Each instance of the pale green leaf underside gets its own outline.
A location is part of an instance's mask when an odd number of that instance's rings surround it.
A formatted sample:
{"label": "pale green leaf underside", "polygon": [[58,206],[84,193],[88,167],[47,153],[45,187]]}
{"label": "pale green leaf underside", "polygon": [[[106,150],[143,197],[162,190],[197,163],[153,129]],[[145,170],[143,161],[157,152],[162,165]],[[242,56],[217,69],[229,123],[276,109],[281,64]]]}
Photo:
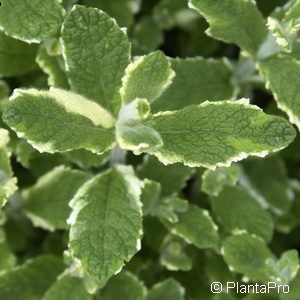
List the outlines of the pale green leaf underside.
{"label": "pale green leaf underside", "polygon": [[125,104],[129,103],[137,98],[144,98],[151,102],[152,102],[170,85],[175,74],[171,69],[170,64],[168,60],[162,52],[156,51],[140,58],[131,64],[127,67],[125,75],[122,80],[123,84],[120,92],[122,99]]}
{"label": "pale green leaf underside", "polygon": [[73,277],[66,272],[60,275],[50,288],[47,291],[41,300],[61,300],[65,299],[80,300],[91,300],[93,299],[92,295],[89,295],[86,290],[82,279],[78,277]]}
{"label": "pale green leaf underside", "polygon": [[56,279],[56,278],[63,270],[64,266],[62,260],[53,256],[41,256],[31,260],[30,260],[19,266],[13,268],[0,274],[0,300],[30,300],[41,299],[46,291]]}
{"label": "pale green leaf underside", "polygon": [[6,107],[3,118],[8,125],[17,132],[18,135],[25,138],[37,149],[42,152],[61,152],[83,148],[99,154],[113,147],[114,141],[114,135],[112,129],[114,121],[110,114],[97,104],[82,97],[76,94],[62,90],[52,88],[48,91],[38,91],[34,89],[24,90],[15,90],[10,102]]}
{"label": "pale green leaf underside", "polygon": [[171,230],[172,233],[182,238],[187,242],[194,245],[200,249],[213,248],[217,246],[219,237],[218,234],[218,229],[207,211],[202,209],[195,205],[189,205],[188,209],[184,212],[178,214],[178,221],[174,223],[166,223],[167,227]]}
{"label": "pale green leaf underside", "polygon": [[37,52],[37,45],[30,45],[16,39],[10,37],[5,34],[0,30],[0,75],[5,76],[13,76],[20,75],[27,72],[35,69],[39,66],[35,63],[35,59]]}
{"label": "pale green leaf underside", "polygon": [[251,235],[245,232],[243,232],[226,238],[224,242],[222,251],[226,262],[232,271],[242,273],[246,276],[252,280],[264,280],[265,278],[266,259],[274,257],[270,251],[263,240],[255,235]]}
{"label": "pale green leaf underside", "polygon": [[223,190],[217,197],[212,197],[212,203],[214,211],[221,223],[227,230],[232,232],[242,230],[246,230],[247,232],[255,234],[263,238],[268,242],[271,240],[273,232],[273,227],[274,227],[272,219],[269,213],[260,206],[253,197],[251,197],[244,189],[237,187],[232,187],[227,186]]}
{"label": "pale green leaf underside", "polygon": [[66,89],[70,88],[69,87],[68,80],[64,71],[60,63],[64,63],[62,61],[62,57],[60,56],[50,56],[45,48],[41,47],[36,58],[36,61],[40,67],[48,76],[48,82],[49,86],[54,87]]}
{"label": "pale green leaf underside", "polygon": [[250,155],[264,156],[270,152],[279,150],[285,147],[295,139],[295,130],[286,120],[280,117],[268,115],[256,106],[250,105],[243,100],[237,101],[206,102],[196,106],[190,106],[178,111],[168,112],[164,112],[152,115],[145,120],[144,124],[155,129],[160,135],[163,141],[163,146],[151,153],[158,157],[160,161],[166,164],[181,162],[188,166],[202,166],[214,169],[216,166],[229,166],[231,162],[243,159]]}
{"label": "pale green leaf underside", "polygon": [[70,204],[73,210],[69,220],[71,226],[69,246],[72,256],[80,261],[85,272],[91,277],[105,281],[119,270],[140,248],[140,241],[142,230],[142,215],[141,204],[139,199],[141,191],[138,179],[134,176],[130,167],[123,167],[119,166],[95,177],[82,186]]}
{"label": "pale green leaf underside", "polygon": [[260,72],[265,79],[267,83],[267,87],[272,91],[277,102],[278,107],[288,114],[290,122],[296,125],[300,130],[300,104],[298,100],[300,80],[300,62],[291,56],[287,55],[279,54],[279,55],[271,57],[263,61],[258,64]]}
{"label": "pale green leaf underside", "polygon": [[207,32],[211,36],[226,42],[238,44],[237,45],[242,49],[253,55],[255,55],[267,37],[267,29],[263,17],[257,8],[254,1],[250,0],[190,0],[189,5],[201,13],[206,19],[210,25],[210,27]]}
{"label": "pale green leaf underside", "polygon": [[30,43],[35,42],[40,42],[51,36],[58,34],[60,26],[61,26],[63,17],[63,9],[58,0],[3,0],[0,12],[0,26],[8,35]]}
{"label": "pale green leaf underside", "polygon": [[30,218],[34,225],[48,230],[63,229],[69,229],[67,222],[66,222],[71,212],[68,202],[70,201],[82,184],[90,178],[89,174],[76,170],[71,169],[63,166],[60,166],[55,168],[51,171],[40,177],[37,183],[23,192],[24,208],[28,217]]}
{"label": "pale green leaf underside", "polygon": [[123,271],[110,279],[106,285],[99,293],[96,297],[96,300],[114,300],[118,299],[127,300],[146,300],[146,288],[142,282],[133,274],[127,271]]}
{"label": "pale green leaf underside", "polygon": [[147,300],[162,300],[160,299],[169,300],[184,300],[185,296],[185,290],[184,288],[179,282],[172,278],[168,278],[170,279],[165,279],[165,280],[155,284],[149,291],[148,293]]}
{"label": "pale green leaf underside", "polygon": [[231,99],[235,93],[235,89],[231,82],[231,78],[233,75],[229,62],[225,59],[205,59],[201,57],[181,59],[183,58],[170,59],[171,67],[176,73],[172,83],[152,105],[152,111],[155,112],[180,109],[188,105],[199,104],[207,100],[213,101],[226,100]]}
{"label": "pale green leaf underside", "polygon": [[115,107],[112,101],[115,94],[121,86],[121,79],[129,62],[130,56],[130,45],[127,36],[118,26],[115,21],[104,12],[94,8],[89,8],[81,6],[75,6],[68,15],[64,23],[62,33],[62,42],[68,77],[70,83],[73,90],[100,104],[105,108],[111,111],[116,111],[118,107]]}
{"label": "pale green leaf underside", "polygon": [[205,171],[202,176],[202,181],[201,190],[205,193],[209,195],[216,196],[220,193],[225,185],[230,185],[232,186],[236,184],[238,179],[238,169],[235,167],[230,167],[226,168],[224,167],[220,167],[215,170],[211,170],[209,169],[205,170]]}

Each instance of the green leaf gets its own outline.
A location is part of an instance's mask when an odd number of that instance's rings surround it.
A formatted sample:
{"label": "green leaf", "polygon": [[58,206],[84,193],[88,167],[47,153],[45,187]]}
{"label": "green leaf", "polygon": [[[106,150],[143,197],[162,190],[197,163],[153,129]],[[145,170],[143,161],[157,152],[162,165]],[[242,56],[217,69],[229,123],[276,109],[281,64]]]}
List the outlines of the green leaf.
{"label": "green leaf", "polygon": [[105,108],[111,111],[116,112],[119,107],[120,103],[113,103],[113,98],[118,91],[121,85],[121,79],[130,60],[130,45],[126,35],[118,26],[115,21],[105,13],[97,9],[80,6],[75,6],[68,15],[64,23],[62,33],[62,42],[68,77],[71,86],[74,91],[100,104]]}
{"label": "green leaf", "polygon": [[298,31],[300,27],[300,0],[291,0],[286,3],[282,8],[277,8],[268,19],[267,25],[272,33],[276,38],[277,43],[289,53],[292,49],[293,43],[297,37]]}
{"label": "green leaf", "polygon": [[288,284],[294,279],[297,274],[299,270],[299,259],[298,252],[295,250],[289,250],[284,252],[279,260],[273,259],[275,258],[269,258],[266,262],[266,272],[271,280],[276,282],[279,284]]}
{"label": "green leaf", "polygon": [[186,252],[185,250],[186,246],[186,243],[181,239],[172,235],[168,235],[165,239],[162,246],[160,260],[161,265],[163,265],[167,269],[171,271],[179,271],[177,270],[187,271],[191,270],[192,266],[192,260]]}
{"label": "green leaf", "polygon": [[76,170],[71,169],[63,166],[60,166],[55,168],[51,171],[40,177],[37,183],[23,192],[24,207],[27,215],[31,220],[35,226],[44,228],[44,229],[52,231],[56,229],[68,229],[69,227],[66,222],[71,212],[68,202],[71,200],[81,185],[90,178],[89,174]]}
{"label": "green leaf", "polygon": [[146,126],[151,127],[159,133],[163,141],[163,146],[151,153],[159,158],[160,161],[166,164],[181,162],[190,167],[201,166],[213,169],[218,166],[228,166],[234,161],[238,161],[243,159],[250,155],[265,156],[270,152],[277,151],[287,146],[295,137],[295,130],[286,120],[280,117],[268,115],[256,106],[250,105],[243,99],[239,101],[205,102],[197,106],[189,106],[181,110],[170,112],[164,112],[151,115],[143,122]]}
{"label": "green leaf", "polygon": [[286,112],[289,117],[290,122],[296,125],[300,130],[300,106],[298,100],[297,102],[298,87],[300,83],[300,62],[291,56],[282,54],[278,54],[260,62],[258,65],[262,76],[264,77],[267,83],[267,88],[271,90],[279,108]]}
{"label": "green leaf", "polygon": [[106,285],[100,292],[96,297],[96,299],[103,300],[114,300],[118,299],[129,300],[146,300],[146,288],[143,283],[137,277],[128,271],[124,271],[119,274],[111,278]]}
{"label": "green leaf", "polygon": [[9,95],[10,89],[8,85],[5,80],[0,80],[0,101],[7,100]]}
{"label": "green leaf", "polygon": [[163,144],[162,140],[159,133],[152,128],[144,125],[140,122],[135,120],[130,120],[123,123],[118,122],[116,129],[116,138],[120,147],[124,149],[133,151],[138,154],[144,151],[150,151],[148,152],[154,151],[162,146]]}
{"label": "green leaf", "polygon": [[17,189],[17,179],[13,177],[13,173],[10,161],[10,153],[7,149],[6,147],[9,141],[9,134],[7,130],[0,128],[0,209],[4,206],[6,202],[8,197],[12,195]]}
{"label": "green leaf", "polygon": [[1,272],[6,269],[13,267],[16,263],[16,256],[15,256],[10,248],[10,247],[6,240],[5,232],[0,229],[0,272]]}
{"label": "green leaf", "polygon": [[116,1],[94,0],[83,0],[82,3],[84,5],[98,8],[108,13],[111,17],[115,18],[118,23],[120,26],[129,27],[131,26],[134,20],[133,16],[133,12],[137,9],[133,9],[133,6],[139,6],[139,1],[133,0],[135,1],[129,0]]}
{"label": "green leaf", "polygon": [[122,97],[123,103],[127,104],[136,99],[137,98],[142,98],[146,99],[150,102],[152,102],[159,97],[162,92],[170,85],[175,74],[171,69],[170,64],[168,60],[162,52],[156,51],[140,58],[135,61],[128,66],[125,72],[125,75],[122,80],[123,84],[120,93]]}
{"label": "green leaf", "polygon": [[270,214],[265,210],[256,201],[248,192],[239,187],[232,187],[226,186],[223,190],[217,197],[212,197],[212,202],[215,213],[221,223],[227,230],[232,232],[236,231],[245,230],[249,233],[252,233],[263,238],[268,242],[271,240],[273,233],[274,225]]}
{"label": "green leaf", "polygon": [[160,199],[161,190],[161,186],[160,183],[150,180],[146,179],[143,181],[144,185],[142,191],[141,197],[141,201],[143,204],[143,215],[145,215],[152,214],[155,209],[157,206]]}
{"label": "green leaf", "polygon": [[120,148],[133,151],[138,154],[144,151],[153,151],[158,148],[162,146],[162,141],[160,135],[152,128],[146,126],[142,124],[142,120],[148,116],[150,112],[150,106],[149,102],[145,99],[141,98],[137,98],[128,104],[124,105],[119,112],[118,121],[116,125],[116,138],[120,147]]}
{"label": "green leaf", "polygon": [[81,300],[91,300],[94,298],[90,295],[89,295],[85,289],[82,278],[77,277],[73,277],[65,271],[65,272],[60,275],[57,279],[47,291],[43,297],[42,300],[60,300],[64,299]]}
{"label": "green leaf", "polygon": [[286,167],[281,158],[277,155],[272,155],[272,156],[262,159],[247,160],[243,162],[242,167],[240,182],[257,201],[262,205],[270,210],[277,215],[282,215],[290,210],[294,196],[292,189],[289,183],[289,179]]}
{"label": "green leaf", "polygon": [[172,278],[169,278],[157,283],[150,289],[148,293],[147,300],[162,300],[160,299],[169,300],[184,300],[185,293],[185,289],[183,288],[179,282]]}
{"label": "green leaf", "polygon": [[39,0],[2,0],[2,4],[0,12],[0,26],[7,34],[11,36],[29,43],[37,43],[42,41],[51,36],[57,35],[61,26],[63,17],[63,9],[58,0],[43,0],[42,2]]}
{"label": "green leaf", "polygon": [[64,154],[67,158],[67,159],[79,167],[83,169],[88,169],[94,167],[98,168],[99,167],[105,164],[109,158],[110,152],[108,151],[100,155],[96,154],[84,149],[77,149],[79,150],[75,150],[64,153]]}
{"label": "green leaf", "polygon": [[156,50],[163,41],[163,33],[158,24],[153,19],[151,16],[147,15],[142,18],[137,22],[133,28],[131,33],[132,51],[134,55],[142,55],[147,54],[152,51]]}
{"label": "green leaf", "polygon": [[178,214],[178,221],[174,223],[166,223],[167,226],[173,234],[178,236],[184,239],[187,243],[192,244],[201,249],[212,248],[217,247],[219,238],[218,233],[218,229],[207,211],[195,205],[191,204],[186,211]]}
{"label": "green leaf", "polygon": [[61,259],[53,256],[39,256],[39,257],[29,260],[22,264],[0,274],[0,300],[36,300],[41,299],[43,295],[56,279],[56,278],[62,271],[64,267]]}
{"label": "green leaf", "polygon": [[266,260],[273,257],[273,255],[268,248],[263,240],[255,235],[251,235],[245,232],[242,232],[235,235],[229,237],[225,239],[222,250],[223,255],[225,260],[229,267],[231,271],[235,272],[242,273],[246,276],[252,280],[265,280],[266,278],[265,274]]}
{"label": "green leaf", "polygon": [[174,197],[170,197],[168,198],[164,198],[156,203],[157,204],[153,206],[151,213],[154,216],[156,216],[171,223],[175,223],[179,221],[178,213],[185,212],[188,210],[188,202],[185,200],[180,198]]}
{"label": "green leaf", "polygon": [[267,37],[267,29],[263,17],[257,8],[254,1],[250,0],[190,0],[189,4],[191,8],[195,9],[204,16],[210,25],[210,27],[207,32],[208,35],[217,39],[230,43],[235,43],[242,49],[254,56],[256,54],[260,47]]}
{"label": "green leaf", "polygon": [[231,82],[231,77],[234,75],[232,69],[227,59],[206,59],[199,57],[181,59],[183,58],[170,59],[172,69],[175,71],[176,75],[170,87],[153,103],[152,108],[154,112],[169,110],[177,110],[189,105],[199,104],[209,99],[210,101],[221,100],[227,100],[233,97],[235,93],[235,89]]}
{"label": "green leaf", "polygon": [[36,61],[40,67],[48,76],[48,82],[49,86],[54,87],[66,89],[70,88],[69,87],[69,85],[68,80],[62,66],[61,56],[50,56],[45,48],[41,47],[36,58]]}
{"label": "green leaf", "polygon": [[215,170],[211,170],[209,169],[205,170],[205,171],[202,176],[202,181],[201,190],[205,193],[209,195],[215,196],[219,196],[218,195],[226,185],[234,186],[237,182],[238,178],[238,169],[235,167],[230,167],[226,168],[224,167],[220,167]]}
{"label": "green leaf", "polygon": [[[23,42],[10,37],[5,34],[0,30],[0,75],[5,76],[13,76],[20,75],[29,71],[33,70],[37,68],[37,64],[35,63],[35,59],[37,52],[37,45],[29,45]],[[1,6],[0,13],[3,7]]]}
{"label": "green leaf", "polygon": [[49,91],[38,91],[34,89],[24,90],[15,90],[11,98],[11,102],[7,105],[3,117],[4,121],[22,137],[26,138],[35,148],[42,152],[60,152],[82,148],[101,154],[108,149],[112,148],[114,143],[114,138],[112,129],[114,121],[110,114],[99,105],[76,94],[62,90],[51,88]]}
{"label": "green leaf", "polygon": [[140,241],[142,230],[142,215],[141,204],[139,198],[141,193],[140,188],[140,183],[136,177],[134,177],[133,170],[129,167],[119,166],[95,177],[83,185],[73,199],[69,205],[74,209],[69,220],[71,226],[69,246],[72,256],[80,261],[85,272],[93,278],[105,281],[114,274],[120,270],[126,261],[130,260],[133,255],[140,249]]}
{"label": "green leaf", "polygon": [[[170,165],[165,165],[158,161],[158,159],[153,156],[146,155],[143,160],[142,164],[137,167],[137,173],[141,179],[147,178],[151,180],[159,182],[161,185],[162,191],[162,195],[166,196],[174,194],[180,191],[186,184],[186,182],[191,176],[194,172],[194,169],[189,168],[179,163]],[[176,182],[176,184],[173,183]]]}

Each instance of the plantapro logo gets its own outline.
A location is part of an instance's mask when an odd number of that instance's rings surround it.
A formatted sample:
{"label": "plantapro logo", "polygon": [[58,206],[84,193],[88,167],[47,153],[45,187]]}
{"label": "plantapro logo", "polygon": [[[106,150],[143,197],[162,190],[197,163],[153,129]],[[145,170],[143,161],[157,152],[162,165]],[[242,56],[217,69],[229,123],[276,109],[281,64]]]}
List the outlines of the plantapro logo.
{"label": "plantapro logo", "polygon": [[268,294],[272,292],[274,292],[280,294],[285,294],[289,293],[290,289],[289,285],[277,284],[279,283],[273,282],[269,282],[266,284],[257,284],[259,283],[251,284],[241,284],[238,282],[228,282],[224,284],[223,284],[219,282],[213,282],[211,285],[211,292],[219,294],[220,293],[230,293],[230,291],[233,291],[238,294]]}

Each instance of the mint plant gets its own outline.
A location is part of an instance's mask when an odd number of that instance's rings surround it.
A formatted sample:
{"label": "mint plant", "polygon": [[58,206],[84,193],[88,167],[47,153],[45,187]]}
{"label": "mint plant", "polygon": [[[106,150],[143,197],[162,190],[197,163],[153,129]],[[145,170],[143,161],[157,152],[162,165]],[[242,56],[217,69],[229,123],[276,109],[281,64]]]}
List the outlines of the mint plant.
{"label": "mint plant", "polygon": [[[36,1],[3,0],[0,10],[0,109],[2,118],[0,136],[0,300],[127,299],[138,300],[261,299],[262,295],[226,288],[226,283],[289,285],[289,294],[272,289],[268,293],[268,299],[299,299],[299,248],[300,207],[299,140],[300,108],[298,94],[300,67],[299,37],[300,0],[261,1],[245,0],[117,0],[59,0]],[[216,292],[210,286],[215,281],[223,288]]]}

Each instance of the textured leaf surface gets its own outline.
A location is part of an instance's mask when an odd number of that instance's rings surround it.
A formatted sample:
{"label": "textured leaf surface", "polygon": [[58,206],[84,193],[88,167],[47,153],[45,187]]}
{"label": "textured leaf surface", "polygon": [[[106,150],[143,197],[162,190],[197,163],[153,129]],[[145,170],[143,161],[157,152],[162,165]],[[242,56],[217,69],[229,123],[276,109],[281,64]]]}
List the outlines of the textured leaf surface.
{"label": "textured leaf surface", "polygon": [[0,274],[0,300],[36,300],[40,299],[46,291],[56,279],[56,278],[62,271],[64,267],[61,259],[51,256],[41,256],[31,260],[29,260],[22,265],[18,266]]}
{"label": "textured leaf surface", "polygon": [[53,36],[57,34],[62,23],[63,15],[63,10],[58,0],[3,0],[0,12],[0,25],[8,35],[30,43],[43,41],[50,36]]}
{"label": "textured leaf surface", "polygon": [[75,6],[69,14],[64,23],[62,34],[62,39],[67,70],[68,78],[73,90],[100,104],[104,107],[112,111],[116,110],[112,101],[115,94],[121,85],[121,79],[129,62],[130,56],[130,45],[126,35],[118,26],[115,21],[105,13],[97,9],[80,6]]}
{"label": "textured leaf surface", "polygon": [[289,183],[288,173],[284,163],[278,155],[274,155],[263,159],[259,159],[247,160],[243,162],[243,172],[246,177],[242,176],[240,182],[248,191],[259,202],[265,207],[269,207],[272,211],[278,215],[282,215],[290,210],[294,196],[294,195]]}
{"label": "textured leaf surface", "polygon": [[5,76],[13,76],[22,74],[37,68],[37,66],[35,62],[35,58],[37,53],[37,45],[29,45],[23,42],[10,37],[5,34],[0,30],[0,75]]}
{"label": "textured leaf surface", "polygon": [[123,84],[120,91],[124,104],[129,103],[137,98],[142,98],[146,99],[150,102],[152,102],[170,85],[175,74],[170,67],[170,63],[163,53],[159,51],[156,51],[140,58],[134,62],[129,65],[126,70],[125,75],[122,80]]}
{"label": "textured leaf surface", "polygon": [[232,236],[228,237],[224,242],[223,254],[226,262],[230,267],[231,270],[237,272],[242,273],[249,278],[253,280],[265,280],[265,275],[264,273],[266,265],[266,259],[274,257],[270,251],[263,240],[254,235],[251,235],[245,232]]}
{"label": "textured leaf surface", "polygon": [[269,242],[272,237],[274,225],[270,214],[260,206],[253,197],[252,197],[244,190],[238,187],[228,187],[230,186],[224,188],[222,192],[216,197],[212,197],[212,202],[215,213],[224,227],[225,228],[230,231],[246,230],[248,233],[252,233],[263,238]]}
{"label": "textured leaf surface", "polygon": [[231,167],[227,168],[223,167],[220,167],[215,170],[211,170],[209,169],[205,170],[205,171],[202,176],[202,181],[201,190],[205,193],[209,195],[216,196],[222,191],[223,187],[227,185],[231,185],[232,186],[236,184],[238,179],[238,169],[235,167]]}
{"label": "textured leaf surface", "polygon": [[71,226],[69,248],[74,258],[79,259],[85,272],[91,277],[104,281],[117,272],[140,248],[140,241],[142,230],[142,217],[141,204],[139,199],[141,191],[139,182],[132,172],[130,167],[120,167],[110,170],[95,177],[82,186],[70,204],[73,209],[73,212],[69,219]]}
{"label": "textured leaf surface", "polygon": [[97,153],[102,153],[113,146],[114,140],[112,129],[114,121],[109,113],[97,104],[82,97],[76,94],[62,90],[52,88],[50,91],[38,91],[34,89],[24,90],[16,90],[11,98],[11,102],[7,105],[3,118],[6,123],[17,132],[19,136],[26,138],[35,148],[42,152],[60,152],[82,148],[90,150]]}
{"label": "textured leaf surface", "polygon": [[295,250],[289,250],[285,252],[284,252],[279,260],[276,261],[275,259],[271,258],[267,260],[266,265],[266,271],[270,279],[271,280],[279,283],[280,284],[289,284],[294,278],[297,274],[299,270],[299,259],[298,252]]}
{"label": "textured leaf surface", "polygon": [[210,25],[210,29],[206,32],[211,36],[226,42],[238,44],[237,45],[241,48],[254,56],[261,45],[267,37],[267,29],[263,18],[256,6],[254,1],[248,0],[190,0],[190,6],[200,12],[206,19]]}
{"label": "textured leaf surface", "polygon": [[170,112],[165,112],[152,115],[144,121],[144,124],[155,129],[161,135],[163,142],[163,146],[151,153],[158,157],[160,161],[166,164],[178,162],[182,162],[188,166],[202,166],[210,168],[214,168],[217,166],[228,166],[231,162],[243,159],[250,155],[264,156],[270,152],[279,150],[287,146],[295,137],[295,130],[285,119],[275,116],[268,115],[256,106],[250,105],[241,100],[233,102],[229,101],[215,102],[206,102],[197,106],[190,106],[178,111]]}
{"label": "textured leaf surface", "polygon": [[300,130],[300,105],[297,97],[298,95],[298,89],[300,82],[300,62],[291,56],[287,55],[279,54],[279,55],[271,57],[259,63],[258,65],[262,75],[265,79],[267,83],[267,87],[271,90],[277,102],[278,107],[288,114],[290,122],[296,125]]}
{"label": "textured leaf surface", "polygon": [[17,188],[17,184],[16,186],[17,180],[13,177],[13,173],[10,160],[10,153],[7,149],[6,147],[8,142],[9,142],[9,134],[7,130],[0,128],[0,209],[3,207],[6,202],[7,198],[13,194],[16,190]]}
{"label": "textured leaf surface", "polygon": [[119,274],[111,278],[106,285],[100,292],[96,299],[103,300],[114,300],[118,299],[131,300],[146,300],[146,288],[142,282],[133,274],[127,271],[124,271]]}
{"label": "textured leaf surface", "polygon": [[36,58],[36,60],[41,69],[48,75],[48,82],[49,86],[54,87],[66,89],[70,88],[69,87],[69,85],[68,80],[64,71],[61,64],[63,63],[60,56],[50,56],[45,48],[40,48],[38,54]]}
{"label": "textured leaf surface", "polygon": [[43,297],[42,300],[61,300],[65,299],[80,300],[92,300],[93,298],[92,296],[88,294],[84,286],[83,281],[82,279],[77,277],[73,277],[66,272],[65,272],[57,278],[57,279],[47,291]]}
{"label": "textured leaf surface", "polygon": [[292,50],[293,43],[297,37],[297,34],[300,27],[300,0],[291,0],[286,3],[283,8],[277,8],[271,15],[268,19],[267,24],[272,33],[276,38],[277,43],[288,52]]}
{"label": "textured leaf surface", "polygon": [[[194,171],[193,169],[187,167],[180,163],[169,165],[165,165],[158,161],[158,159],[153,156],[145,155],[143,162],[138,168],[137,173],[141,179],[147,178],[151,180],[159,182],[161,184],[162,192],[162,196],[170,195],[179,191],[185,186],[186,181],[190,178]],[[173,183],[176,182],[176,185]]]}
{"label": "textured leaf surface", "polygon": [[174,280],[172,277],[161,282],[155,284],[150,290],[147,297],[147,300],[158,300],[162,299],[167,300],[184,300],[185,290],[178,281]]}
{"label": "textured leaf surface", "polygon": [[175,71],[176,75],[171,85],[152,105],[152,110],[155,112],[180,109],[188,105],[199,104],[207,100],[213,101],[218,100],[227,100],[233,97],[235,89],[230,81],[233,74],[229,62],[225,59],[206,59],[199,57],[182,59],[183,58],[170,59],[171,64],[171,68]]}
{"label": "textured leaf surface", "polygon": [[172,233],[181,237],[187,242],[192,244],[201,249],[211,248],[216,247],[219,239],[218,234],[218,229],[207,211],[202,209],[195,205],[189,205],[188,209],[184,212],[178,214],[178,221],[174,223],[166,225],[170,228]]}
{"label": "textured leaf surface", "polygon": [[27,215],[31,220],[35,226],[41,227],[48,230],[63,229],[68,229],[69,227],[66,222],[71,212],[68,202],[71,200],[81,185],[90,178],[89,174],[77,170],[73,170],[64,166],[56,167],[56,168],[39,178],[37,183],[23,192],[24,206]]}

